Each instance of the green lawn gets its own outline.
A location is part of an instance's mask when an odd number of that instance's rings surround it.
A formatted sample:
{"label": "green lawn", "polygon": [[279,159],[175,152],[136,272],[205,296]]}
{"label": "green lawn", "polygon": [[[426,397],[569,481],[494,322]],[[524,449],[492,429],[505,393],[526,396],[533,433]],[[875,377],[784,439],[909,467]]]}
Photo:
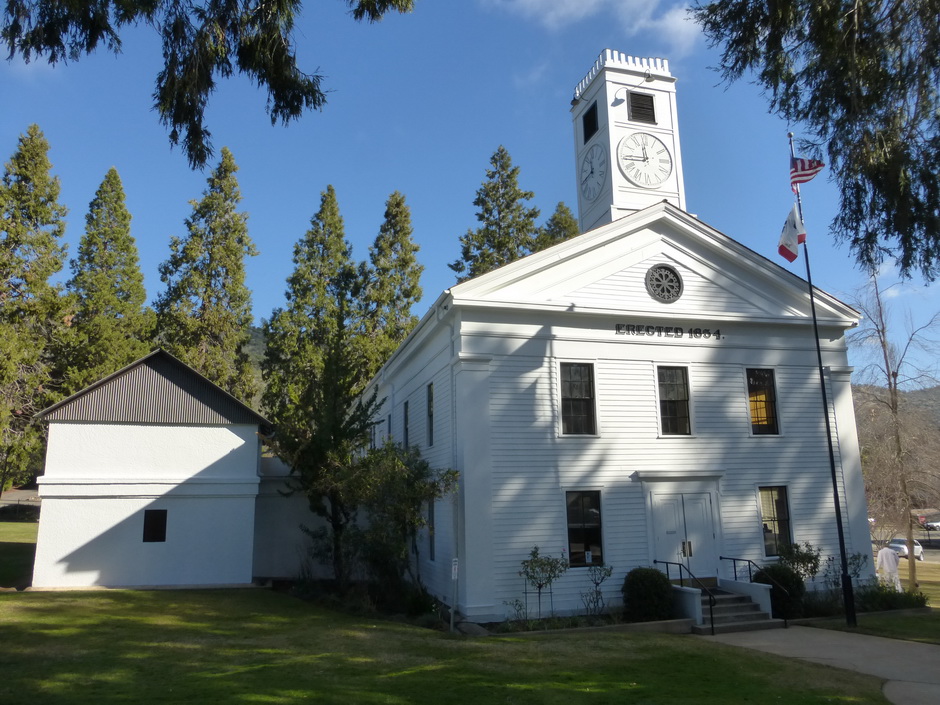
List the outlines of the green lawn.
{"label": "green lawn", "polygon": [[35,545],[38,529],[38,524],[33,522],[0,522],[0,587],[22,587],[29,584],[32,574]]}
{"label": "green lawn", "polygon": [[[854,629],[846,626],[844,618],[813,622],[810,626],[841,630],[886,637],[927,643],[940,644],[940,575],[940,563],[916,562],[918,589],[926,595],[933,609],[926,612],[884,612],[871,614],[861,613],[857,614],[857,625]],[[906,561],[902,560],[900,568],[902,586],[907,589],[909,582],[907,578],[908,568]]]}
{"label": "green lawn", "polygon": [[857,614],[857,626],[853,628],[847,627],[843,618],[814,622],[808,626],[819,627],[892,638],[940,645],[940,609],[935,608],[928,611],[908,612],[885,612],[868,614],[864,613]]}
{"label": "green lawn", "polygon": [[[928,597],[929,603],[932,607],[940,607],[940,563],[917,561],[916,566],[918,589]],[[908,575],[909,569],[906,560],[901,560],[899,569],[902,585],[905,589],[909,586]]]}
{"label": "green lawn", "polygon": [[4,705],[31,704],[183,703],[214,704],[312,703],[469,704],[686,703],[699,705],[737,703],[886,703],[876,678],[710,643],[695,637],[614,632],[560,633],[545,637],[458,637],[387,621],[338,614],[282,594],[260,589],[217,591],[144,591],[33,592],[0,594],[0,700]]}

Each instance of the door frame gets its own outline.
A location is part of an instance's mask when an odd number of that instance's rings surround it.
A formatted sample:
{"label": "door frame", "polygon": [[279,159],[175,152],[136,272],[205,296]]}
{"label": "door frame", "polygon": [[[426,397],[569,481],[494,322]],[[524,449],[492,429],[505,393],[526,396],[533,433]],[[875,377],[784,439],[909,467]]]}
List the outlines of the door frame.
{"label": "door frame", "polygon": [[717,577],[720,573],[720,557],[723,543],[720,497],[720,479],[724,473],[708,471],[676,472],[660,471],[648,472],[638,471],[632,474],[632,479],[641,483],[644,496],[646,510],[648,545],[647,551],[650,566],[656,557],[656,528],[654,520],[654,494],[707,494],[710,500],[714,538],[715,560],[713,574],[705,575],[696,575],[696,577]]}

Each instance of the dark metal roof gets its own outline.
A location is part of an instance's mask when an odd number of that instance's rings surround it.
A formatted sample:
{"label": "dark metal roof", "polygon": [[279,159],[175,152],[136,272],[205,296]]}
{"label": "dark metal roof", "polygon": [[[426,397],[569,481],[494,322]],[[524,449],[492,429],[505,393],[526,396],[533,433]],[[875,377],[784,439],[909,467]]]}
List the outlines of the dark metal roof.
{"label": "dark metal roof", "polygon": [[42,418],[49,421],[78,421],[104,423],[193,424],[258,424],[264,433],[270,433],[271,425],[268,420],[187,365],[161,348],[137,361],[36,414],[36,418]]}

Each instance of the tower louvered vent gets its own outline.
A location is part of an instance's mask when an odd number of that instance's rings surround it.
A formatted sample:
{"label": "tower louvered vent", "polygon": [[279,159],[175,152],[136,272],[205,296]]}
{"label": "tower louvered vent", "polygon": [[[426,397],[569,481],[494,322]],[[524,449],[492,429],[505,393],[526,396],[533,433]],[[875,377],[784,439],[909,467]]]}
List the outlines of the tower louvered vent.
{"label": "tower louvered vent", "polygon": [[654,97],[649,94],[635,93],[631,92],[629,95],[629,119],[632,121],[652,124],[656,123],[654,104]]}

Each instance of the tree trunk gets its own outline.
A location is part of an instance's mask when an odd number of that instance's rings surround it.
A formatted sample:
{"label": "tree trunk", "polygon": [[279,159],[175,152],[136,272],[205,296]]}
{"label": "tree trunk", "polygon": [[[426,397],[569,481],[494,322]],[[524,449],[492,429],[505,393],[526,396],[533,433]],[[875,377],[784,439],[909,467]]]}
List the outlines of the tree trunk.
{"label": "tree trunk", "polygon": [[889,408],[891,413],[894,447],[894,463],[901,494],[903,510],[903,519],[908,549],[908,590],[916,590],[916,559],[914,553],[912,517],[912,500],[907,483],[905,463],[905,452],[899,406],[898,371],[891,350],[887,335],[887,323],[881,295],[876,278],[872,277],[878,319],[876,324],[883,333],[879,335],[889,396]]}
{"label": "tree trunk", "polygon": [[332,533],[334,576],[337,582],[337,586],[340,593],[345,593],[348,585],[348,578],[343,547],[343,536],[345,528],[345,522],[341,505],[341,501],[335,493],[330,493],[329,497],[330,507],[330,521]]}

